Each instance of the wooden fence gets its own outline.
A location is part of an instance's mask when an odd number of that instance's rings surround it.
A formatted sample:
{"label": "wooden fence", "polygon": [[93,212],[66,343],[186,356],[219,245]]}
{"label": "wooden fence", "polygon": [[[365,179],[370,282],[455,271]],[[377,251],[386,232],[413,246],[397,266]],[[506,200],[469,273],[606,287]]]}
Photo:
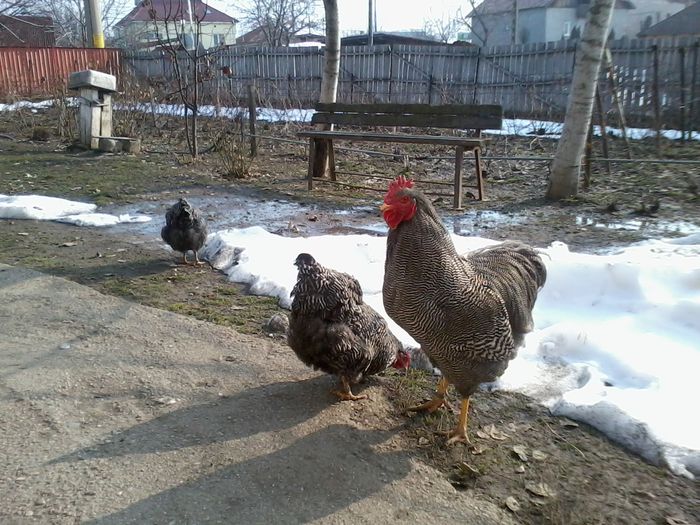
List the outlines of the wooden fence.
{"label": "wooden fence", "polygon": [[54,96],[65,91],[70,73],[86,69],[93,69],[120,77],[122,52],[118,49],[98,49],[49,47],[43,48],[15,47],[0,47],[0,100],[12,100],[19,97],[45,97]]}
{"label": "wooden fence", "polygon": [[[562,120],[566,110],[577,46],[575,41],[554,42],[489,48],[465,46],[422,46],[400,45],[355,46],[342,48],[338,97],[338,102],[377,102],[442,104],[449,103],[501,104],[507,117]],[[700,129],[700,44],[697,39],[670,40],[622,40],[611,42],[612,68],[618,88],[617,92],[629,125],[650,126],[657,122],[664,128]],[[280,48],[235,46],[211,54],[205,59],[204,90],[207,103],[235,103],[245,98],[248,85],[255,84],[262,100],[271,105],[286,107],[312,107],[319,97],[324,50],[315,48]],[[138,78],[158,79],[166,83],[173,77],[169,57],[144,54],[127,54],[124,62]],[[599,83],[604,109],[611,114],[614,125],[616,112],[612,90],[603,67]]]}

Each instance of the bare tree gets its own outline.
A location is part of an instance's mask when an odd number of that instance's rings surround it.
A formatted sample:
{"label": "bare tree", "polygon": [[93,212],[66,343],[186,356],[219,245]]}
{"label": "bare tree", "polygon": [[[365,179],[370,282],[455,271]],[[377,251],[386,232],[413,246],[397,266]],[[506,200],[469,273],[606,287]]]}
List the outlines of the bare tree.
{"label": "bare tree", "polygon": [[[69,47],[85,46],[91,44],[91,39],[86,33],[87,25],[84,0],[43,0],[39,6],[34,1],[33,13],[51,17],[53,21],[57,45]],[[102,0],[101,4],[103,32],[107,35],[119,19],[122,5],[118,0]]]}
{"label": "bare tree", "polygon": [[[332,103],[336,101],[340,64],[340,39],[338,5],[338,0],[324,0],[326,35],[324,55],[324,64],[319,103]],[[329,160],[329,143],[325,141],[318,141],[317,146],[313,148],[314,166],[322,166],[321,174],[325,176],[328,172]],[[319,124],[318,127],[322,129],[330,129],[329,125]]]}
{"label": "bare tree", "polygon": [[247,2],[239,3],[236,7],[241,18],[250,29],[260,29],[265,39],[265,43],[271,46],[283,46],[288,45],[292,37],[304,30],[314,30],[322,27],[322,21],[317,12],[318,0],[248,0]]}
{"label": "bare tree", "polygon": [[466,26],[469,30],[473,37],[479,41],[474,43],[483,46],[487,45],[489,31],[489,27],[486,21],[486,16],[478,9],[476,0],[469,0],[470,11],[466,13],[460,8],[455,15],[455,19],[459,25]]}
{"label": "bare tree", "polygon": [[588,18],[579,45],[573,74],[572,85],[562,134],[551,169],[546,197],[552,199],[561,199],[576,196],[578,192],[581,161],[591,117],[597,81],[612,17],[615,0],[592,0]]}
{"label": "bare tree", "polygon": [[31,12],[35,2],[31,0],[0,0],[0,15],[5,16],[15,16],[32,14]]}
{"label": "bare tree", "polygon": [[451,16],[441,16],[443,17],[426,20],[423,28],[426,34],[427,34],[439,41],[445,43],[455,39],[458,31],[464,24],[461,16],[457,17]]}
{"label": "bare tree", "polygon": [[[149,13],[160,48],[166,53],[171,62],[175,84],[175,91],[171,95],[177,95],[184,107],[185,137],[190,155],[194,159],[198,156],[199,150],[197,129],[201,94],[202,69],[206,70],[205,58],[209,55],[200,47],[201,35],[201,17],[194,13],[184,13],[180,3],[167,4],[165,12],[157,12],[151,3]],[[185,22],[185,17],[192,21],[191,25]]]}

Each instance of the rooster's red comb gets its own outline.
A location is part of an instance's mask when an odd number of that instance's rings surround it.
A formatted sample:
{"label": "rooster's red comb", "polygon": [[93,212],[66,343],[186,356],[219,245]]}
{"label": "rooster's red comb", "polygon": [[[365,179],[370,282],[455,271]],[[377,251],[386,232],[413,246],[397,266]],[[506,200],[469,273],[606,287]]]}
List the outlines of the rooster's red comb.
{"label": "rooster's red comb", "polygon": [[402,175],[401,175],[394,180],[390,182],[388,190],[388,194],[392,194],[404,188],[412,188],[414,185],[414,180],[408,179]]}

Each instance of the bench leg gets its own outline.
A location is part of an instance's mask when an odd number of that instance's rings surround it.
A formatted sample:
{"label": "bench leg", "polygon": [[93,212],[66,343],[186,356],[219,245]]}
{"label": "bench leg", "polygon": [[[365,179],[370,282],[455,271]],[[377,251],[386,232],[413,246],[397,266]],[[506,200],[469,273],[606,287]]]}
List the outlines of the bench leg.
{"label": "bench leg", "polygon": [[454,187],[454,195],[453,208],[456,210],[462,210],[463,189],[462,171],[464,152],[464,146],[457,146],[456,149],[455,164]]}
{"label": "bench leg", "polygon": [[333,141],[328,139],[328,155],[329,171],[330,181],[337,181],[336,170],[336,166],[335,162],[334,149]]}
{"label": "bench leg", "polygon": [[314,160],[315,158],[315,139],[310,137],[309,146],[309,154],[307,180],[307,187],[310,192],[313,188]]}
{"label": "bench leg", "polygon": [[484,199],[484,185],[482,169],[481,160],[481,152],[479,147],[474,149],[475,162],[476,172],[476,181],[478,193],[478,199],[483,202]]}

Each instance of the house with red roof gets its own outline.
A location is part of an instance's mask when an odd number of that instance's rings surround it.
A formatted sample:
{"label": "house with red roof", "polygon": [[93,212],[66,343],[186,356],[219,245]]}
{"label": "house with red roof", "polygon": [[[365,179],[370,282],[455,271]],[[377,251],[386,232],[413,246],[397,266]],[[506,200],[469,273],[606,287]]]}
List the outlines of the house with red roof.
{"label": "house with red roof", "polygon": [[200,37],[200,48],[209,49],[235,43],[236,37],[237,19],[200,0],[136,0],[136,5],[125,17],[114,25],[117,36],[127,47],[154,48],[164,43],[181,42],[198,30]]}

